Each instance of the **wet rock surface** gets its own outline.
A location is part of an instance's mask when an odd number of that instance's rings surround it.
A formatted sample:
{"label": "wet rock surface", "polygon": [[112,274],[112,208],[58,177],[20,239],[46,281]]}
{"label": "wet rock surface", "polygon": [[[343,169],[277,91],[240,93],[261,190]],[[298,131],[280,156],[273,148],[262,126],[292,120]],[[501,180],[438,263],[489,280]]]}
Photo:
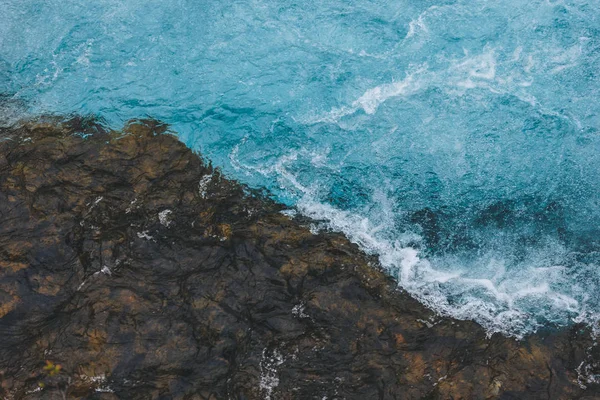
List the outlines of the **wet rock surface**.
{"label": "wet rock surface", "polygon": [[371,260],[339,233],[311,234],[308,221],[283,215],[278,204],[227,179],[169,134],[165,126],[153,121],[134,121],[121,132],[108,131],[92,121],[47,119],[1,130],[0,157],[0,397],[7,399],[535,399],[600,399],[600,388],[595,382],[597,347],[589,332],[578,325],[559,332],[535,335],[520,341],[498,335],[488,338],[478,324],[438,317],[399,289]]}

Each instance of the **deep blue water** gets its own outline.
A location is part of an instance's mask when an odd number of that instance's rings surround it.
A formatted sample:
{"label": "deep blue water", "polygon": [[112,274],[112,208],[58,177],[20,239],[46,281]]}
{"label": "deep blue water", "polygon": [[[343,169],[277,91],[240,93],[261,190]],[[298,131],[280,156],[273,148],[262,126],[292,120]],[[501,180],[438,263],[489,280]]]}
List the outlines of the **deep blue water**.
{"label": "deep blue water", "polygon": [[376,254],[400,285],[440,313],[478,321],[488,329],[518,336],[546,326],[566,325],[579,320],[594,325],[600,317],[600,1],[478,0],[451,1],[361,0],[302,1],[114,0],[2,0],[0,6],[0,93],[28,105],[22,111],[3,109],[6,118],[46,112],[96,114],[118,129],[129,118],[149,116],[169,122],[185,143],[201,152],[233,177],[253,186],[268,188],[279,200],[323,222],[319,227],[343,231],[369,253]]}

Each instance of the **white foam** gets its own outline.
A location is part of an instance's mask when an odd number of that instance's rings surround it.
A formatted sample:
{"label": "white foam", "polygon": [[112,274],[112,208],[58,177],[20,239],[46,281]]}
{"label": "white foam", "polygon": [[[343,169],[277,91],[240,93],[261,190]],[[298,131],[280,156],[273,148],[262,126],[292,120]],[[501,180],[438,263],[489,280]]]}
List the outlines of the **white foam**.
{"label": "white foam", "polygon": [[158,217],[159,221],[163,226],[168,227],[169,227],[172,222],[169,216],[172,214],[172,210],[166,209],[158,213]]}
{"label": "white foam", "polygon": [[262,353],[262,357],[260,363],[260,376],[259,387],[263,395],[265,400],[270,400],[276,387],[279,385],[278,368],[285,360],[283,356],[279,350],[275,348],[272,352],[268,352],[267,348],[265,348]]}
{"label": "white foam", "polygon": [[409,22],[409,28],[404,40],[410,39],[416,36],[420,33],[425,33],[425,34],[429,33],[429,29],[426,24],[425,19],[430,12],[442,7],[434,5],[428,8],[424,11],[416,18]]}
{"label": "white foam", "polygon": [[425,23],[424,24],[423,14],[422,14],[415,20],[410,21],[409,25],[409,29],[405,38],[406,39],[412,38],[418,32],[423,32],[428,34],[429,30]]}
{"label": "white foam", "polygon": [[212,180],[213,176],[213,175],[212,171],[211,173],[206,175],[201,178],[198,184],[198,192],[201,198],[206,198],[208,193],[208,189],[209,185]]}
{"label": "white foam", "polygon": [[425,70],[427,66],[423,66],[415,71],[408,74],[403,80],[386,84],[379,85],[366,90],[361,96],[352,102],[351,106],[345,106],[333,109],[329,112],[318,117],[305,119],[306,123],[337,123],[343,118],[353,114],[362,109],[365,113],[370,115],[375,113],[380,105],[391,98],[412,94],[420,90],[420,82],[418,78]]}
{"label": "white foam", "polygon": [[[582,310],[581,304],[573,297],[557,291],[563,281],[565,268],[561,266],[527,267],[522,271],[507,271],[502,260],[493,259],[475,271],[466,265],[456,265],[462,260],[436,259],[430,260],[422,258],[417,249],[406,245],[404,240],[390,240],[381,224],[373,224],[369,218],[315,201],[308,192],[297,204],[298,211],[313,219],[325,222],[330,229],[343,232],[353,242],[359,245],[366,253],[378,256],[382,266],[393,276],[397,278],[399,284],[416,298],[440,314],[460,319],[472,319],[484,326],[489,334],[497,332],[516,337],[535,331],[539,327],[528,310],[528,305],[539,303],[549,308],[548,313],[565,313],[580,314]],[[461,298],[459,302],[448,300],[457,296]],[[451,268],[444,267],[444,263],[451,263]]]}
{"label": "white foam", "polygon": [[369,89],[360,97],[352,103],[352,109],[357,110],[361,108],[368,114],[374,114],[380,104],[391,98],[406,94],[411,90],[416,90],[413,77],[414,76],[410,75],[407,78],[399,82],[377,86],[371,89]]}
{"label": "white foam", "polygon": [[[381,104],[393,98],[407,97],[432,87],[440,88],[450,95],[461,96],[470,90],[480,89],[487,90],[495,94],[511,94],[531,104],[533,96],[523,90],[531,86],[533,79],[530,73],[534,62],[532,56],[528,56],[527,61],[524,66],[520,61],[523,56],[523,47],[516,47],[513,52],[512,58],[503,62],[502,74],[499,73],[499,63],[496,49],[487,46],[481,53],[472,54],[465,49],[463,58],[444,60],[445,68],[430,68],[427,63],[410,67],[403,80],[378,85],[368,89],[360,96],[348,105],[335,108],[326,113],[315,117],[301,118],[301,121],[309,124],[320,123],[334,123],[339,124],[342,119],[362,110],[368,115],[372,115],[376,113]],[[409,34],[422,24],[418,19],[410,24]],[[574,50],[564,57],[573,59]],[[536,100],[532,105],[538,105]]]}
{"label": "white foam", "polygon": [[149,231],[144,231],[140,232],[137,232],[137,234],[138,238],[148,240],[154,240],[154,238],[153,237],[149,235]]}

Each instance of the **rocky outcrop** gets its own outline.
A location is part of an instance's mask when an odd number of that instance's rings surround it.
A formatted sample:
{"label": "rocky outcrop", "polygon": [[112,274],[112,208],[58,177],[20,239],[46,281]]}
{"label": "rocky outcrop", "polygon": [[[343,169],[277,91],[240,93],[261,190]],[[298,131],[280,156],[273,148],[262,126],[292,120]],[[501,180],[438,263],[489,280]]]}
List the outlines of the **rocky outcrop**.
{"label": "rocky outcrop", "polygon": [[311,234],[308,221],[283,215],[281,207],[263,195],[226,178],[168,133],[167,127],[154,121],[133,121],[120,132],[107,131],[92,120],[76,119],[64,122],[49,118],[1,131],[0,157],[0,396],[6,399],[417,399],[553,399],[600,398],[600,387],[593,382],[597,348],[588,331],[578,326],[517,341],[497,334],[488,339],[478,324],[438,317],[402,291],[377,266],[342,235],[328,232]]}

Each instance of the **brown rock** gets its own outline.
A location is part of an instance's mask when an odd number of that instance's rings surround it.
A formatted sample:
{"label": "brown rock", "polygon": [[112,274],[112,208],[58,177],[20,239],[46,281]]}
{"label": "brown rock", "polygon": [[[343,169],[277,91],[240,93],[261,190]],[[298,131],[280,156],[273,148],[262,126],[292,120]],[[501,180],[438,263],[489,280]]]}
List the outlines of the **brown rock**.
{"label": "brown rock", "polygon": [[[311,234],[304,219],[291,220],[280,213],[281,207],[261,195],[223,177],[170,134],[166,126],[155,121],[135,121],[120,132],[109,132],[92,120],[76,119],[64,122],[51,118],[2,131],[13,139],[0,142],[0,397],[8,399],[68,398],[109,399],[580,399],[600,398],[600,388],[591,378],[597,373],[598,347],[588,331],[578,326],[559,332],[548,332],[519,341],[494,334],[490,339],[476,323],[438,317],[399,289],[377,266],[339,233]],[[46,359],[61,369],[52,375]]]}

